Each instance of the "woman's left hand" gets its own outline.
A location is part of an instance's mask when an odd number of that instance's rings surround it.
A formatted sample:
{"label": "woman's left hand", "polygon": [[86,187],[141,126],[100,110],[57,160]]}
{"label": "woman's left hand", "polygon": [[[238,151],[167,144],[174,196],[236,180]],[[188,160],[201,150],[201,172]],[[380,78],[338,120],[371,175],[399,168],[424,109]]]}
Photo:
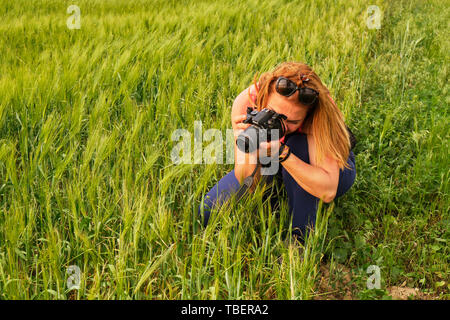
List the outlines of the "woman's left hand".
{"label": "woman's left hand", "polygon": [[266,142],[262,142],[260,143],[260,147],[258,153],[258,157],[265,157],[274,155],[278,155],[280,147],[281,147],[281,142],[278,140],[273,140],[275,141]]}

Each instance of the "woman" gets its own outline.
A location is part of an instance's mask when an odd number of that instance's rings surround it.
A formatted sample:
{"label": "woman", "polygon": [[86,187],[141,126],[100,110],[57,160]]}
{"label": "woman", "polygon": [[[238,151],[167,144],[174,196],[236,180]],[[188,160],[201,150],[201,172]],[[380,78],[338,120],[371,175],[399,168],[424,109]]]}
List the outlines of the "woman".
{"label": "woman", "polygon": [[[246,119],[247,107],[250,106],[259,111],[265,107],[288,117],[284,121],[286,132],[280,143],[262,143],[259,150],[264,149],[272,155],[279,154],[279,171],[277,175],[282,179],[288,197],[289,211],[292,216],[292,228],[294,236],[303,240],[308,227],[314,227],[318,204],[321,198],[325,203],[330,203],[336,198],[342,196],[353,184],[356,176],[355,159],[352,151],[353,137],[344,122],[343,116],[331,97],[328,90],[310,67],[303,63],[284,62],[272,71],[262,74],[258,82],[254,79],[254,84],[239,94],[233,104],[231,115],[235,138],[250,125],[242,122]],[[220,205],[239,189],[243,179],[251,175],[256,167],[255,154],[245,154],[235,146],[235,159],[245,159],[245,161],[235,161],[235,167],[209,191],[199,208],[199,213],[206,227],[213,205]],[[266,181],[273,181],[272,176]]]}

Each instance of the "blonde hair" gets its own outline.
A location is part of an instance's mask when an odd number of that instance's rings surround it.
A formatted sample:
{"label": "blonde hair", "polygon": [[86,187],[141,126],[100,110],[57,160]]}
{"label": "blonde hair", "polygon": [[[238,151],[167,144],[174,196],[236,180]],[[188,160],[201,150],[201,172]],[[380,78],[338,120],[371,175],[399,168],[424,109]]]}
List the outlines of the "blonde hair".
{"label": "blonde hair", "polygon": [[[315,160],[316,163],[321,163],[325,155],[330,156],[337,161],[340,169],[347,168],[351,169],[347,162],[350,152],[351,143],[350,136],[344,121],[343,115],[332,99],[328,90],[317,75],[308,65],[298,62],[284,62],[276,67],[273,71],[262,73],[257,84],[257,73],[254,77],[253,82],[257,90],[256,106],[258,111],[267,107],[268,98],[270,94],[275,93],[275,82],[278,77],[282,76],[291,80],[299,86],[305,86],[314,89],[319,92],[318,101],[315,107],[309,107],[308,113],[302,124],[302,129],[309,131],[314,135],[316,149]],[[302,80],[305,76],[310,79],[307,83]],[[296,102],[296,105],[305,107],[300,102]],[[250,89],[248,93],[250,96]]]}

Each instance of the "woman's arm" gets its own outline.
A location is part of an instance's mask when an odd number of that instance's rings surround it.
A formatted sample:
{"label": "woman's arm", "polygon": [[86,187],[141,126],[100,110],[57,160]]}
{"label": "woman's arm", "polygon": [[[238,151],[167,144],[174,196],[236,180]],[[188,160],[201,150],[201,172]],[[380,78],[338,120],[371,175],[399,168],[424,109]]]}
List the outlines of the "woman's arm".
{"label": "woman's arm", "polygon": [[339,179],[339,169],[337,161],[329,157],[325,157],[324,161],[318,166],[308,164],[293,154],[291,154],[286,160],[281,163],[288,172],[303,189],[312,195],[322,200],[326,203],[332,202],[336,195]]}
{"label": "woman's arm", "polygon": [[[236,145],[236,140],[240,133],[250,126],[250,124],[241,123],[246,119],[247,107],[252,105],[249,99],[248,94],[249,87],[240,93],[236,98],[233,104],[232,108],[231,117],[235,143],[234,142],[235,167],[234,167],[236,179],[242,184],[243,179],[251,175],[254,170],[256,166],[256,153],[252,154],[245,153],[239,150]],[[255,177],[255,182],[259,175],[259,170]]]}
{"label": "woman's arm", "polygon": [[[292,153],[291,153],[288,158],[281,163],[281,164],[301,187],[310,194],[322,200],[326,203],[331,203],[334,199],[336,194],[339,181],[339,169],[338,162],[334,159],[330,157],[326,157],[320,164],[315,163],[314,157],[310,154],[310,164],[305,162]],[[279,144],[274,141],[270,142],[261,142],[261,148],[272,150],[269,152],[279,153]],[[311,136],[308,140],[311,152],[314,152],[315,148],[314,138]]]}

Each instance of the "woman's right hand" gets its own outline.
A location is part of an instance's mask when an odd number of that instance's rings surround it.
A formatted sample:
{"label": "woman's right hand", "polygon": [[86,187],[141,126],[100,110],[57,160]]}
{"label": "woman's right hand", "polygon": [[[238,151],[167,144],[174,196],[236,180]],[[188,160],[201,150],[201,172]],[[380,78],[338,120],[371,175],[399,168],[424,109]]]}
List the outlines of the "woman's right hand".
{"label": "woman's right hand", "polygon": [[251,124],[246,123],[242,122],[247,118],[247,114],[240,114],[232,116],[232,125],[234,133],[235,138],[237,138],[237,136],[251,125]]}

